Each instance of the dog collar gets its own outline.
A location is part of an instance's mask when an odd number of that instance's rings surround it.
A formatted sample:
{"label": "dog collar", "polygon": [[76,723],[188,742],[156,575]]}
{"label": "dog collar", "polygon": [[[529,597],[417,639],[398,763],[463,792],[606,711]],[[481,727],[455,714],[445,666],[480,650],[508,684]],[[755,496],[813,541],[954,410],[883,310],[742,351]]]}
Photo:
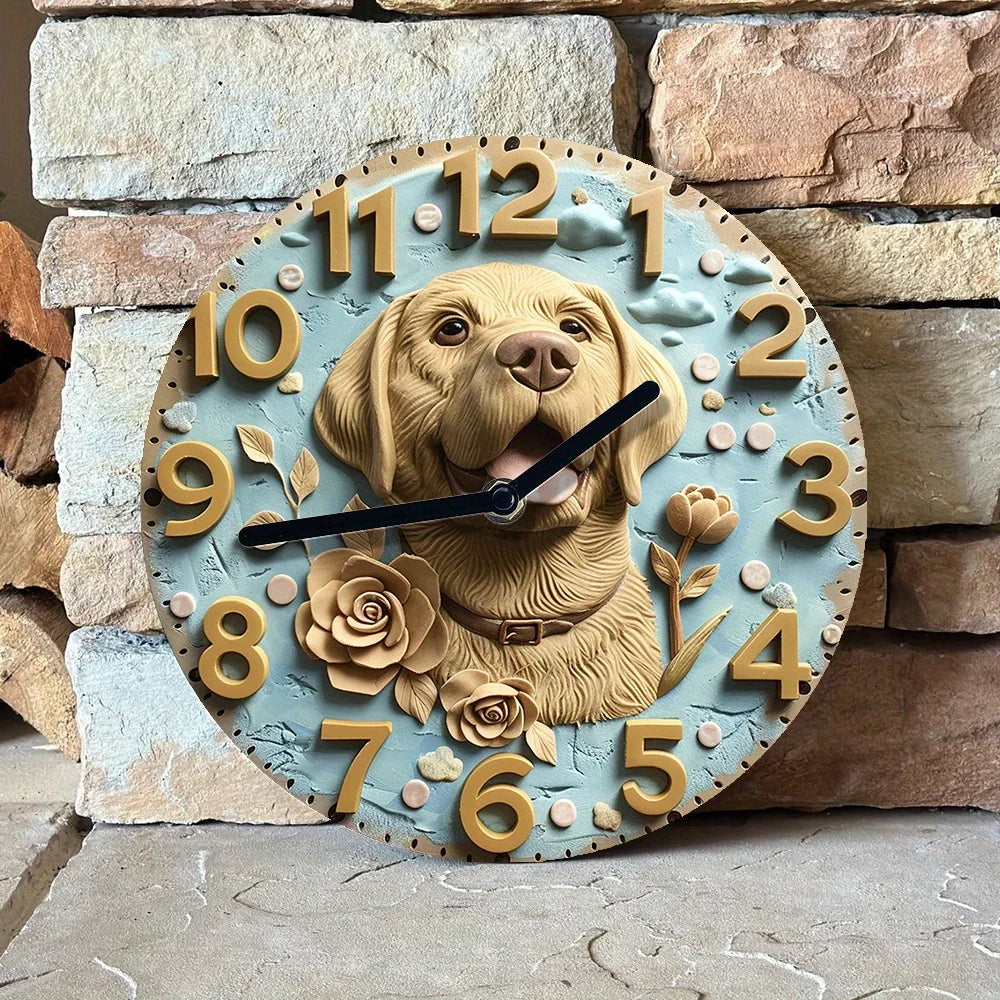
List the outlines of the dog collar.
{"label": "dog collar", "polygon": [[553,618],[497,618],[481,615],[465,607],[442,592],[441,605],[454,622],[467,630],[491,640],[500,645],[539,645],[542,639],[551,635],[564,634],[593,615],[607,604],[618,594],[625,582],[624,574],[613,589],[598,603],[590,609]]}

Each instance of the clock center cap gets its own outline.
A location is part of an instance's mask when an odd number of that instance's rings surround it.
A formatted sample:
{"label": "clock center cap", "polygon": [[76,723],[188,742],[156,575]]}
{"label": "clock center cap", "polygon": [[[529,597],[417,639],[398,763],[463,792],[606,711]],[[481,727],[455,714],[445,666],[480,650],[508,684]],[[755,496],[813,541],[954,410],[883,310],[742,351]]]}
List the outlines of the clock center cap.
{"label": "clock center cap", "polygon": [[494,479],[486,485],[485,490],[490,496],[492,504],[492,510],[486,513],[486,517],[495,523],[509,523],[520,517],[523,512],[525,504],[511,485],[509,480],[503,479]]}

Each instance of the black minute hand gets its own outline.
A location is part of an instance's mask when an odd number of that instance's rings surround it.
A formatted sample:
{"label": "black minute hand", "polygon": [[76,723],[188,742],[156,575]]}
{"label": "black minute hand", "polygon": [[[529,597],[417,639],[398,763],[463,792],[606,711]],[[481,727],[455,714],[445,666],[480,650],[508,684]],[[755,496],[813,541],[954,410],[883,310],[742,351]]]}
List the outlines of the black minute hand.
{"label": "black minute hand", "polygon": [[511,482],[510,486],[520,498],[524,498],[558,472],[613,432],[656,400],[660,392],[660,387],[655,381],[649,380],[640,385],[560,444]]}

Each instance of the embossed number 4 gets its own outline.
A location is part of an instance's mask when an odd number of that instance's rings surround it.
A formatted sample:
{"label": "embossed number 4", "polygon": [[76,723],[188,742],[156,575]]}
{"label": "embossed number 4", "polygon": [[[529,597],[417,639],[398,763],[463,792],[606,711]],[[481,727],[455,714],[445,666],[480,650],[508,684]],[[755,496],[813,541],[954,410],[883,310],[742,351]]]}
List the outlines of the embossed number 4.
{"label": "embossed number 4", "polygon": [[[776,609],[751,636],[730,661],[731,675],[734,680],[754,680],[775,681],[779,682],[779,697],[783,700],[796,700],[799,696],[799,682],[808,682],[811,678],[810,664],[798,661],[798,640],[797,611],[790,609]],[[757,661],[756,658],[777,637],[779,650],[778,661]]]}

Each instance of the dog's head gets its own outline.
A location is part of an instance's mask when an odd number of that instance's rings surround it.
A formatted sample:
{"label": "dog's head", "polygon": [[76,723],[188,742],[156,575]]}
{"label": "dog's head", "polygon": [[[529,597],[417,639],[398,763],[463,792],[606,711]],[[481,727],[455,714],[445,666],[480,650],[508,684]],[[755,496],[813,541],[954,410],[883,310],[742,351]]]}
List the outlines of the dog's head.
{"label": "dog's head", "polygon": [[514,529],[535,530],[579,524],[593,506],[608,500],[617,486],[628,503],[639,502],[641,475],[677,442],[687,417],[683,391],[671,366],[626,324],[606,292],[537,267],[494,263],[439,276],[417,292],[396,299],[347,349],[330,374],[314,409],[314,426],[326,446],[341,460],[363,471],[374,489],[386,501],[399,502],[479,489],[491,478],[512,478],[639,384],[653,378],[662,388],[657,402],[534,493]]}

